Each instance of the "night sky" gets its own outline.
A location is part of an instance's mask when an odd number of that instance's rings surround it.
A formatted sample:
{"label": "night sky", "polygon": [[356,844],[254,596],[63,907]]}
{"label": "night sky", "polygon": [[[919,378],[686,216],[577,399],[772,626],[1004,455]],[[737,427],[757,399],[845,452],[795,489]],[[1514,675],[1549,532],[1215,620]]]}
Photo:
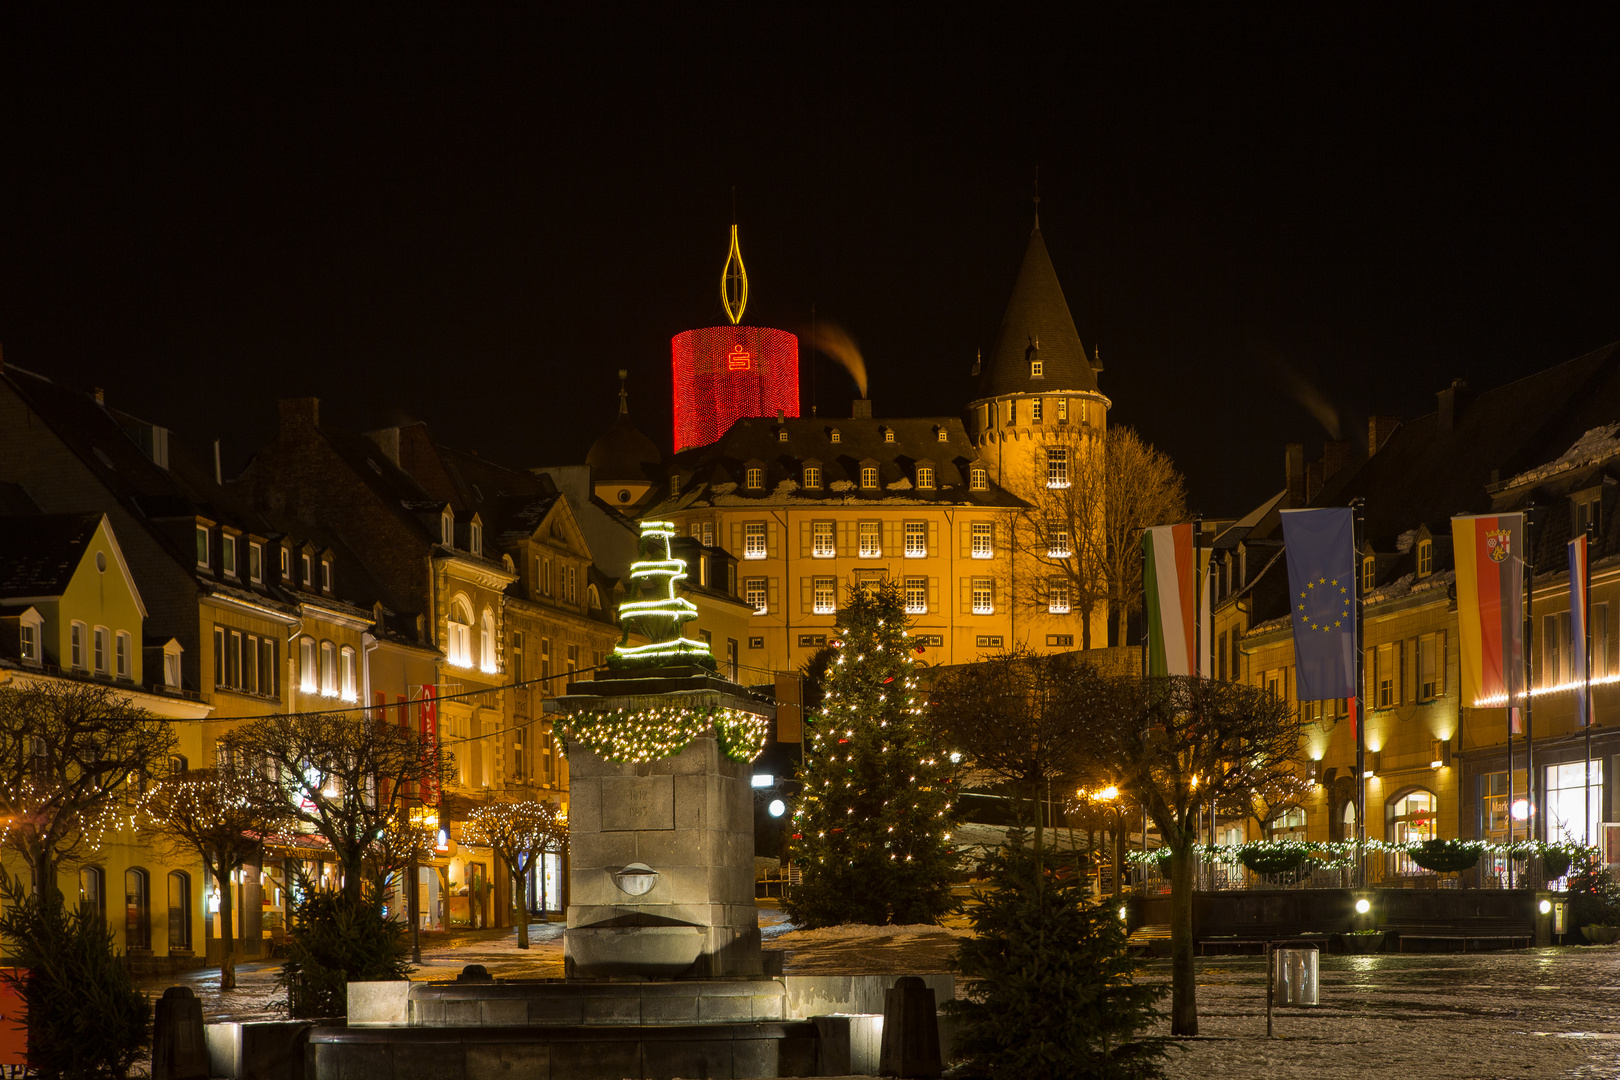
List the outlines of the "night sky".
{"label": "night sky", "polygon": [[[865,352],[877,416],[961,413],[976,349],[990,350],[1030,228],[1037,164],[1042,228],[1087,348],[1100,346],[1113,415],[1171,454],[1189,478],[1194,510],[1236,514],[1282,486],[1282,443],[1302,439],[1314,456],[1331,423],[1362,440],[1368,412],[1418,416],[1453,375],[1489,387],[1620,338],[1620,70],[1612,25],[1555,20],[1536,7],[1403,9],[1326,16],[1315,6],[1229,5],[1195,14],[1162,5],[1121,6],[1106,17],[1004,16],[970,26],[919,7],[910,23],[805,11],[770,25],[745,21],[741,6],[702,21],[469,19],[460,5],[404,6],[375,21],[309,7],[266,5],[264,21],[82,10],[49,23],[0,17],[0,338],[6,361],[81,388],[104,386],[110,403],[201,440],[223,437],[236,465],[272,431],[275,396],[320,395],[325,419],[358,429],[421,418],[442,441],[518,465],[577,462],[615,413],[618,367],[630,369],[632,414],[667,448],[670,335],[716,322],[733,187],[751,288],[747,322],[800,330],[816,315],[844,327]],[[825,415],[847,415],[854,385],[839,368],[803,363],[803,396]]]}

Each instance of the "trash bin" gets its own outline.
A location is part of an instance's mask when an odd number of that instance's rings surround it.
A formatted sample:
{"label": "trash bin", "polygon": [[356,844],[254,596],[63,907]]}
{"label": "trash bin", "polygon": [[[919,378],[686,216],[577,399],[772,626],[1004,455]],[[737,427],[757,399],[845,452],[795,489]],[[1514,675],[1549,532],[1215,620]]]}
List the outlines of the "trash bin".
{"label": "trash bin", "polygon": [[1313,1006],[1318,1004],[1318,969],[1319,949],[1315,944],[1276,948],[1273,953],[1274,972],[1273,1003],[1280,1006]]}

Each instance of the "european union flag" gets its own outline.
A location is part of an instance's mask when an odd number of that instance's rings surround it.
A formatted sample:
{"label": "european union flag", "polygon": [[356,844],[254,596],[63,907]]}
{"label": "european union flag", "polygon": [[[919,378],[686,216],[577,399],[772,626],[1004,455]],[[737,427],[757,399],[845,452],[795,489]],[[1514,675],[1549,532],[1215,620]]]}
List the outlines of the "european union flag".
{"label": "european union flag", "polygon": [[1355,697],[1356,588],[1353,511],[1347,507],[1280,511],[1288,574],[1299,700],[1322,700]]}

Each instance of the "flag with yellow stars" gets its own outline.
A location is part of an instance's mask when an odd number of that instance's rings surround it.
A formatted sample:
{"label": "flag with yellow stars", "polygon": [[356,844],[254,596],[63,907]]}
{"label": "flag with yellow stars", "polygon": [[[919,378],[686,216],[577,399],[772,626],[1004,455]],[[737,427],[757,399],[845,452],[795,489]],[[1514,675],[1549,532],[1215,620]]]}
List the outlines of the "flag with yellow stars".
{"label": "flag with yellow stars", "polygon": [[1309,701],[1355,697],[1356,590],[1353,511],[1347,508],[1284,510],[1281,515],[1290,590],[1290,606],[1297,670],[1298,700]]}

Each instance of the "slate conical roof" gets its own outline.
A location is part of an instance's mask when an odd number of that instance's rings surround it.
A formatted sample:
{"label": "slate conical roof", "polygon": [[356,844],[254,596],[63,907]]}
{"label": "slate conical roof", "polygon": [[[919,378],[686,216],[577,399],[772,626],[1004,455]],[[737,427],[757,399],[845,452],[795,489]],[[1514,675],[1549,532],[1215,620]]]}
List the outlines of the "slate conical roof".
{"label": "slate conical roof", "polygon": [[[1099,392],[1094,366],[1089,362],[1038,226],[1033,230],[992,354],[982,371],[979,397],[986,398],[1019,393],[1059,392]],[[1038,357],[1042,364],[1042,378],[1031,377],[1031,361]]]}
{"label": "slate conical roof", "polygon": [[661,475],[662,457],[655,443],[635,426],[628,415],[627,405],[622,392],[620,410],[612,426],[594,442],[587,454],[586,463],[591,469],[594,482],[639,482],[658,479]]}

